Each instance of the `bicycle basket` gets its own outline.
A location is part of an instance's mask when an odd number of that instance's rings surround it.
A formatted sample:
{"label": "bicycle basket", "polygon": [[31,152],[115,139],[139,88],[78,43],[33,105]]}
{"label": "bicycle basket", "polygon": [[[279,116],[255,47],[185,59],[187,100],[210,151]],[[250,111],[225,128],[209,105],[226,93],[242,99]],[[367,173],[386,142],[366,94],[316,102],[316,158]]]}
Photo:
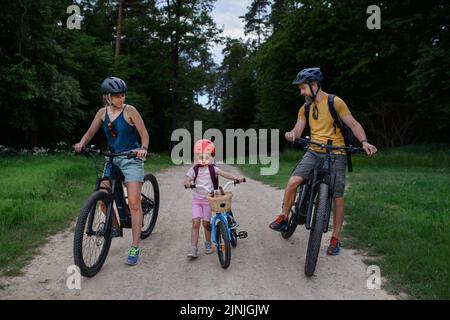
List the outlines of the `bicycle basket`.
{"label": "bicycle basket", "polygon": [[214,197],[208,196],[208,200],[209,204],[212,209],[213,212],[216,212],[231,211],[231,201],[233,196],[233,192],[226,192],[224,193],[226,194],[222,195],[220,193],[216,193]]}

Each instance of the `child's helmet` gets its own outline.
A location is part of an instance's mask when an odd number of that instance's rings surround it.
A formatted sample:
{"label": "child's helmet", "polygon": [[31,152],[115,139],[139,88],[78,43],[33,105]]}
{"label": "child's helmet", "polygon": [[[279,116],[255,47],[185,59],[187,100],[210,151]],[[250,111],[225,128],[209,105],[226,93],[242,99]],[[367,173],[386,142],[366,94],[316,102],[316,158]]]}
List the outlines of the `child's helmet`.
{"label": "child's helmet", "polygon": [[202,154],[209,153],[213,158],[215,155],[215,148],[214,144],[210,140],[204,139],[197,141],[194,146],[194,154],[200,153]]}

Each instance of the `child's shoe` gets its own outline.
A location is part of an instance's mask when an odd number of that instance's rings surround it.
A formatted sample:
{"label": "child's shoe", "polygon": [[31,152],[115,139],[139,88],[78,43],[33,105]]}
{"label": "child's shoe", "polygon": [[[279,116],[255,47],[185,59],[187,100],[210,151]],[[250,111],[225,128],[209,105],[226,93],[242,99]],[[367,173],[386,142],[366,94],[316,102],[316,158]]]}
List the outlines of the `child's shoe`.
{"label": "child's shoe", "polygon": [[194,259],[198,258],[198,248],[196,246],[192,246],[190,251],[187,256],[189,258]]}

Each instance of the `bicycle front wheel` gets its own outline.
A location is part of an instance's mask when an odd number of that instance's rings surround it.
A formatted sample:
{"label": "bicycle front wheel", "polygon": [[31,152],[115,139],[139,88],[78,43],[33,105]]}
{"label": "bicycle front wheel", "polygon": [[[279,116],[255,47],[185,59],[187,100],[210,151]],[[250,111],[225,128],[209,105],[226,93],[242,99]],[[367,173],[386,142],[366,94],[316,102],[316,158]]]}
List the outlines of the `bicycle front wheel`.
{"label": "bicycle front wheel", "polygon": [[145,175],[144,182],[141,193],[141,203],[143,214],[143,226],[141,230],[141,239],[145,239],[150,236],[155,226],[157,220],[159,209],[159,188],[157,180],[154,175],[149,173]]}
{"label": "bicycle front wheel", "polygon": [[229,267],[231,260],[231,253],[230,240],[228,236],[227,229],[223,221],[219,221],[219,222],[216,227],[217,251],[219,259],[221,266],[225,269]]}
{"label": "bicycle front wheel", "polygon": [[81,274],[86,277],[93,277],[100,271],[107,257],[112,238],[112,230],[111,232],[112,219],[110,219],[110,223],[106,224],[106,211],[110,202],[109,195],[103,191],[96,191],[87,199],[80,211],[75,230],[73,249],[74,259],[75,265],[79,267]]}
{"label": "bicycle front wheel", "polygon": [[326,221],[325,222],[328,212],[326,211],[330,210],[331,206],[329,206],[329,188],[327,184],[322,183],[318,186],[318,190],[315,198],[314,213],[312,224],[309,237],[306,259],[305,266],[305,272],[306,276],[311,277],[314,273],[316,266],[322,238]]}

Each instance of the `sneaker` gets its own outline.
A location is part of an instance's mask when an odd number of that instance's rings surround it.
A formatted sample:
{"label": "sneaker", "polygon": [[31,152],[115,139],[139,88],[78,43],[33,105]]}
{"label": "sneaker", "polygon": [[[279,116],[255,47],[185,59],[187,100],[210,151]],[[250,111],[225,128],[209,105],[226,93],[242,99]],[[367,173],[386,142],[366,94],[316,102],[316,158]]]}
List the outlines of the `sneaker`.
{"label": "sneaker", "polygon": [[327,255],[330,255],[335,256],[339,254],[341,245],[339,240],[337,238],[333,237],[331,238],[330,244],[327,250]]}
{"label": "sneaker", "polygon": [[272,229],[276,231],[281,231],[287,228],[288,224],[288,221],[285,220],[283,215],[279,215],[276,220],[272,222],[269,226]]}
{"label": "sneaker", "polygon": [[127,265],[131,265],[132,266],[137,265],[139,258],[140,252],[139,248],[132,246],[129,253],[126,263]]}
{"label": "sneaker", "polygon": [[212,243],[207,241],[205,243],[205,252],[206,254],[210,254],[214,252],[213,248],[212,247]]}
{"label": "sneaker", "polygon": [[122,235],[122,233],[120,228],[112,228],[112,237],[114,238],[123,236]]}
{"label": "sneaker", "polygon": [[198,251],[197,247],[193,246],[192,246],[191,250],[187,256],[188,258],[195,259],[198,257]]}

